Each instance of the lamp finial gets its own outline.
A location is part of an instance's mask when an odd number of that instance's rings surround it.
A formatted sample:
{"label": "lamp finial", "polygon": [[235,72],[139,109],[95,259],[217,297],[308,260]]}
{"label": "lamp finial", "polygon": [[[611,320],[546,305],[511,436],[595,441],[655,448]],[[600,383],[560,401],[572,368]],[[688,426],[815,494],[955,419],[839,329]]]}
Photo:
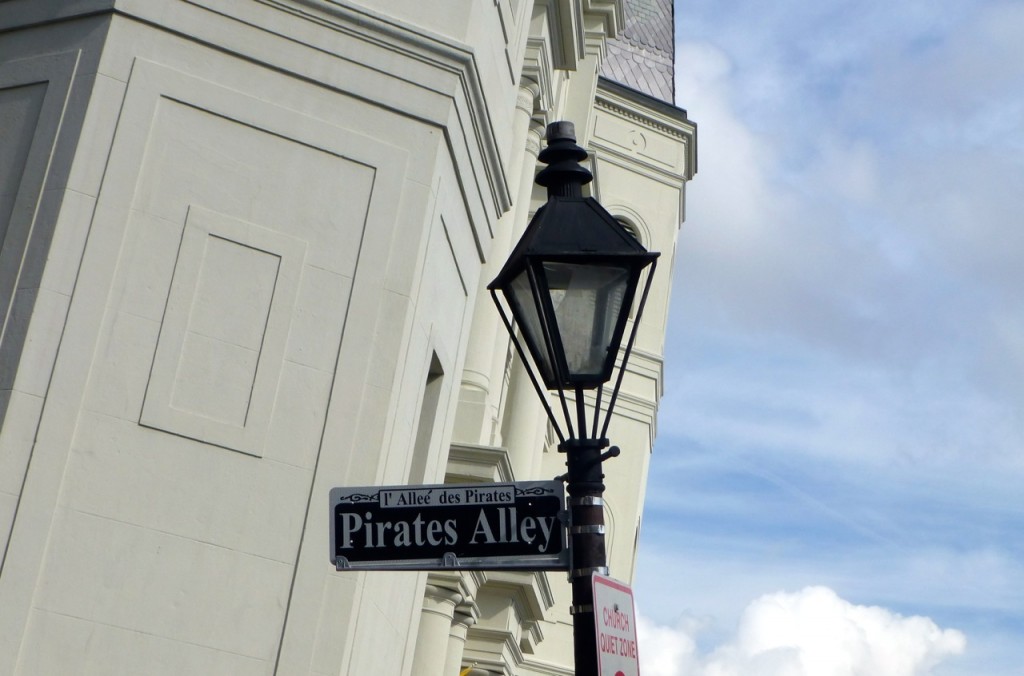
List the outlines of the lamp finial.
{"label": "lamp finial", "polygon": [[548,197],[582,197],[581,186],[593,181],[593,174],[578,163],[588,157],[587,152],[576,143],[575,128],[571,121],[557,121],[548,125],[546,132],[547,147],[540,152],[538,159],[549,165],[539,172],[535,180],[537,184],[548,188]]}

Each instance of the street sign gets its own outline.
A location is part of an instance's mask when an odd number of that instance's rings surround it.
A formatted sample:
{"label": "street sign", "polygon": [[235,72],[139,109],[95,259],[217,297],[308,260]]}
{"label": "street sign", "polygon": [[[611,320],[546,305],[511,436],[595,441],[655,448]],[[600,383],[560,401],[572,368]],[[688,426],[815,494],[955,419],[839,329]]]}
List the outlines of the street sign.
{"label": "street sign", "polygon": [[331,560],[338,569],[389,570],[435,570],[450,569],[473,570],[504,569],[527,570],[569,570],[564,523],[564,487],[558,480],[492,484],[412,485],[406,486],[335,488],[330,491],[331,529]]}
{"label": "street sign", "polygon": [[602,575],[592,574],[595,624],[597,640],[599,676],[640,676],[636,629],[636,616],[631,588],[624,583]]}

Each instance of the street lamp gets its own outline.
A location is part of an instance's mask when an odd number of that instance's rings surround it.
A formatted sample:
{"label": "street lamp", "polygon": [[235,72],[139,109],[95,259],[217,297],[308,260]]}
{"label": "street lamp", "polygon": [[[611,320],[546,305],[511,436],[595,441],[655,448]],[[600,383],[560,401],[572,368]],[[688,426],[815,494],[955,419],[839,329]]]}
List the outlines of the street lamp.
{"label": "street lamp", "polygon": [[[616,446],[602,453],[609,444],[606,434],[659,255],[648,251],[593,198],[582,196],[582,186],[592,180],[592,174],[578,163],[588,155],[576,142],[573,123],[562,121],[547,126],[547,145],[538,158],[548,165],[537,175],[536,182],[548,188],[548,201],[537,212],[500,272],[488,288],[560,442],[559,450],[566,453],[568,503],[570,507],[571,578],[576,676],[597,676],[597,653],[591,578],[594,572],[607,574],[604,533],[602,460],[619,455]],[[557,393],[565,429],[559,423],[540,384]],[[634,298],[642,288],[626,347],[620,352]],[[618,373],[602,417],[603,391],[617,365]],[[594,391],[593,409],[588,426],[585,392]]]}

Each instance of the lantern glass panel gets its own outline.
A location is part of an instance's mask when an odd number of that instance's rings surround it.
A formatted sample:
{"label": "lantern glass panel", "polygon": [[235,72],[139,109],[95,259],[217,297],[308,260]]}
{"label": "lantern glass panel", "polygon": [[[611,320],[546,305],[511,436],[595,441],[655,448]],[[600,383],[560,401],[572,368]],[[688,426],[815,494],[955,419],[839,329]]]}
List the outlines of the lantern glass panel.
{"label": "lantern glass panel", "polygon": [[504,290],[514,315],[518,321],[529,350],[541,373],[542,380],[549,385],[555,383],[553,357],[550,353],[543,322],[541,318],[528,271],[525,267]]}
{"label": "lantern glass panel", "polygon": [[570,381],[580,382],[599,377],[610,368],[609,357],[614,361],[613,341],[630,279],[630,268],[622,266],[566,263],[545,261],[543,267],[565,356]]}

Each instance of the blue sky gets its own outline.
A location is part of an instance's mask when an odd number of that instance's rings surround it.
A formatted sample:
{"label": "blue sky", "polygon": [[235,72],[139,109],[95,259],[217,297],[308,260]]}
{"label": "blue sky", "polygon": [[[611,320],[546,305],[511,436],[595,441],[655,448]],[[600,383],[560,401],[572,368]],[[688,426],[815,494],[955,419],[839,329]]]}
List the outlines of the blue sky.
{"label": "blue sky", "polygon": [[677,3],[677,101],[699,125],[699,172],[688,188],[688,212],[680,236],[666,359],[667,372],[634,588],[647,631],[645,676],[820,674],[1021,676],[1024,672],[1024,60],[1024,1],[689,0]]}

